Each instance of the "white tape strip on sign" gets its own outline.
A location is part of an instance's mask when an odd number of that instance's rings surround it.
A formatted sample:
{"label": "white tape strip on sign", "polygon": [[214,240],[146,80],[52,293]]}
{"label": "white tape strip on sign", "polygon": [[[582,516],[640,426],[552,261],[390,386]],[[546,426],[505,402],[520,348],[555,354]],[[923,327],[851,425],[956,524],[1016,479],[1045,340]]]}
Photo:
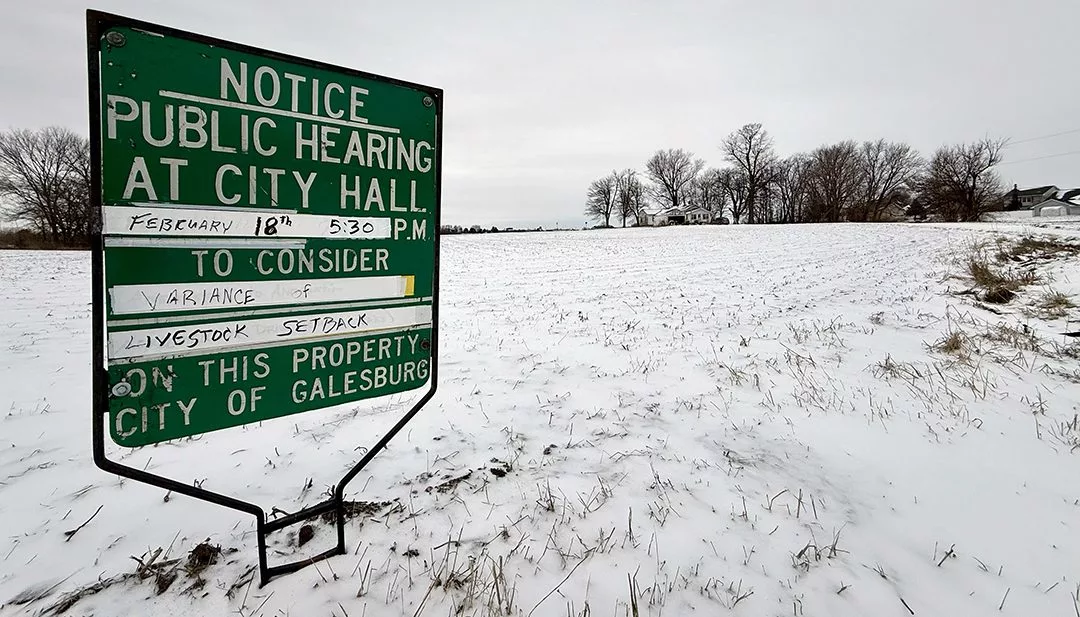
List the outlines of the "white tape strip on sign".
{"label": "white tape strip on sign", "polygon": [[133,236],[311,238],[385,239],[391,238],[391,219],[372,217],[341,217],[324,215],[284,213],[280,214],[265,210],[255,212],[186,208],[148,208],[128,206],[104,206],[103,211],[103,234],[108,235]]}
{"label": "white tape strip on sign", "polygon": [[119,285],[109,288],[111,315],[124,315],[146,313],[168,313],[181,311],[231,309],[281,305],[299,305],[319,303],[402,298],[413,295],[414,276],[376,276],[351,278],[191,283]]}
{"label": "white tape strip on sign", "polygon": [[149,355],[206,353],[227,348],[327,337],[339,338],[376,330],[430,325],[432,317],[431,305],[424,305],[305,315],[264,318],[164,327],[108,333],[108,351],[110,359],[132,358]]}

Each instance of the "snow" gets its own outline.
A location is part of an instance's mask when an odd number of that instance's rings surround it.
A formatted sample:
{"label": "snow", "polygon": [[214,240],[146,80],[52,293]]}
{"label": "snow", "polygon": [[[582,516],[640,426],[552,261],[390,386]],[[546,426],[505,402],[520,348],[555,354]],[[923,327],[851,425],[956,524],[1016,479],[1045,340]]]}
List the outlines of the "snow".
{"label": "snow", "polygon": [[[348,554],[274,580],[266,588],[241,583],[257,557],[252,518],[106,474],[90,461],[90,260],[85,253],[0,252],[0,280],[8,291],[0,306],[0,544],[0,615],[38,614],[73,590],[136,571],[136,558],[160,547],[181,559],[203,540],[233,551],[204,572],[202,588],[185,572],[160,596],[152,581],[125,580],[79,600],[68,615],[488,615],[530,615],[631,614],[631,584],[639,614],[852,615],[908,615],[1011,615],[1071,614],[1080,579],[1080,451],[1069,450],[1080,433],[1065,426],[1080,409],[1078,361],[1059,352],[1071,317],[1043,319],[1031,307],[1047,285],[1030,288],[997,315],[975,305],[953,261],[974,241],[1034,232],[1070,235],[1069,229],[1034,227],[1031,218],[978,225],[926,224],[686,227],[446,237],[442,245],[441,377],[437,396],[349,487],[349,499],[392,503],[347,525]],[[410,395],[285,418],[154,447],[114,451],[124,462],[290,512],[313,503],[409,407]],[[930,348],[950,331],[991,332],[1000,324],[1031,329],[1044,343],[1037,352],[986,339],[966,362]],[[1040,264],[1056,291],[1080,295],[1080,259]],[[306,555],[330,546],[333,528],[320,522]],[[274,546],[295,553],[285,531]],[[66,536],[100,508],[98,516],[67,540]]]}
{"label": "snow", "polygon": [[987,226],[991,229],[999,231],[1017,231],[1061,230],[1080,233],[1080,216],[1070,215],[1033,217],[1031,210],[1020,210],[1016,211],[991,213],[989,222],[979,224],[982,228]]}

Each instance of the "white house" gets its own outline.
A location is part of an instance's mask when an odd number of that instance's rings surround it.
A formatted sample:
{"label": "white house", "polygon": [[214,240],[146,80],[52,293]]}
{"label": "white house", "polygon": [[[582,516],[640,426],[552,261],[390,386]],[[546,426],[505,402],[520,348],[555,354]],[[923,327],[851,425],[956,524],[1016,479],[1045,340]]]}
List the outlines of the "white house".
{"label": "white house", "polygon": [[722,216],[702,207],[693,207],[688,209],[676,208],[668,208],[652,216],[650,224],[659,226],[685,224],[711,224],[715,223],[728,224],[727,218]]}
{"label": "white house", "polygon": [[668,208],[655,215],[655,225],[661,225],[684,224],[687,222],[686,212],[679,208]]}
{"label": "white house", "polygon": [[1049,199],[1053,199],[1058,196],[1059,190],[1056,186],[1050,185],[1021,190],[1014,184],[1014,188],[1005,197],[1005,203],[1007,208],[1014,200],[1018,203],[1018,209],[1030,209],[1039,204]]}
{"label": "white house", "polygon": [[1043,201],[1032,208],[1032,217],[1039,217],[1076,216],[1080,216],[1080,204],[1070,201],[1063,200],[1055,197]]}
{"label": "white house", "polygon": [[711,211],[701,207],[696,207],[690,209],[685,212],[685,216],[686,222],[694,224],[703,224],[710,223],[714,220],[714,215]]}
{"label": "white house", "polygon": [[636,226],[653,226],[657,225],[657,214],[646,211],[643,209],[638,211],[637,215]]}

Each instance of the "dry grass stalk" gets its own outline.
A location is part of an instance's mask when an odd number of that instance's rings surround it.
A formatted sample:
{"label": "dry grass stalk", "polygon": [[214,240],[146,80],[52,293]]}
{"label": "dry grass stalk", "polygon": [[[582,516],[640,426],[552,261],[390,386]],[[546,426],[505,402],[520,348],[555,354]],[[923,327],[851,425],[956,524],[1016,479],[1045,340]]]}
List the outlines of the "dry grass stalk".
{"label": "dry grass stalk", "polygon": [[965,359],[969,356],[972,346],[970,338],[966,333],[961,330],[957,329],[949,331],[934,343],[930,346],[932,350],[943,353],[955,356],[961,359]]}
{"label": "dry grass stalk", "polygon": [[1076,308],[1076,304],[1072,301],[1071,297],[1063,293],[1052,290],[1048,290],[1039,298],[1038,307],[1045,315],[1052,317],[1062,317],[1066,315],[1070,309]]}
{"label": "dry grass stalk", "polygon": [[1005,304],[1011,301],[1022,288],[1039,282],[1042,277],[1032,268],[1019,268],[1006,262],[1002,259],[1005,249],[1001,249],[1002,243],[999,239],[999,249],[996,259],[991,258],[987,243],[975,243],[969,246],[961,259],[964,275],[971,280],[974,290],[981,291],[981,299],[985,302],[996,304]]}
{"label": "dry grass stalk", "polygon": [[1046,236],[1039,238],[1032,236],[1026,236],[1010,244],[1006,238],[999,238],[997,242],[998,246],[997,260],[1001,262],[1010,261],[1017,261],[1046,260],[1080,254],[1080,244],[1075,244],[1053,236]]}

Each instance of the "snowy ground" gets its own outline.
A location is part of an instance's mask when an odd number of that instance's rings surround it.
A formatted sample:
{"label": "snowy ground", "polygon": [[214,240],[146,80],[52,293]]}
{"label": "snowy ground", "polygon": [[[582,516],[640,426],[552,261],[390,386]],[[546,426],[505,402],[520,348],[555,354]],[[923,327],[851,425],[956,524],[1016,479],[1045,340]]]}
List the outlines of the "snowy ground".
{"label": "snowy ground", "polygon": [[[0,253],[0,422],[0,615],[40,614],[80,589],[87,591],[65,614],[78,615],[507,615],[706,615],[730,612],[747,615],[1073,615],[1080,578],[1080,449],[1080,426],[1080,359],[1061,333],[1076,326],[1080,309],[1050,319],[1034,306],[1048,289],[1080,295],[1080,256],[1037,263],[1044,278],[996,313],[978,305],[951,260],[973,242],[1025,230],[1020,222],[982,226],[860,225],[684,228],[448,237],[443,242],[442,374],[437,397],[350,487],[349,499],[387,503],[348,524],[350,552],[262,587],[249,582],[255,558],[253,520],[241,514],[106,475],[90,462],[90,261],[85,253]],[[312,504],[408,405],[409,396],[318,412],[117,454],[129,463],[288,511]],[[158,562],[180,558],[176,580],[159,596],[155,577],[129,576],[160,547]],[[195,576],[182,568],[194,546],[207,539],[225,551],[217,562]],[[950,353],[933,347],[950,333],[962,333],[963,349]],[[331,542],[332,527],[319,523],[312,545]],[[65,537],[100,509],[98,516],[70,538]]]}
{"label": "snowy ground", "polygon": [[1042,217],[1033,217],[1031,211],[1022,210],[1009,212],[999,212],[991,214],[988,222],[992,228],[1001,230],[1010,229],[1015,231],[1024,227],[1029,228],[1033,227],[1048,230],[1063,230],[1075,232],[1080,232],[1080,216]]}

